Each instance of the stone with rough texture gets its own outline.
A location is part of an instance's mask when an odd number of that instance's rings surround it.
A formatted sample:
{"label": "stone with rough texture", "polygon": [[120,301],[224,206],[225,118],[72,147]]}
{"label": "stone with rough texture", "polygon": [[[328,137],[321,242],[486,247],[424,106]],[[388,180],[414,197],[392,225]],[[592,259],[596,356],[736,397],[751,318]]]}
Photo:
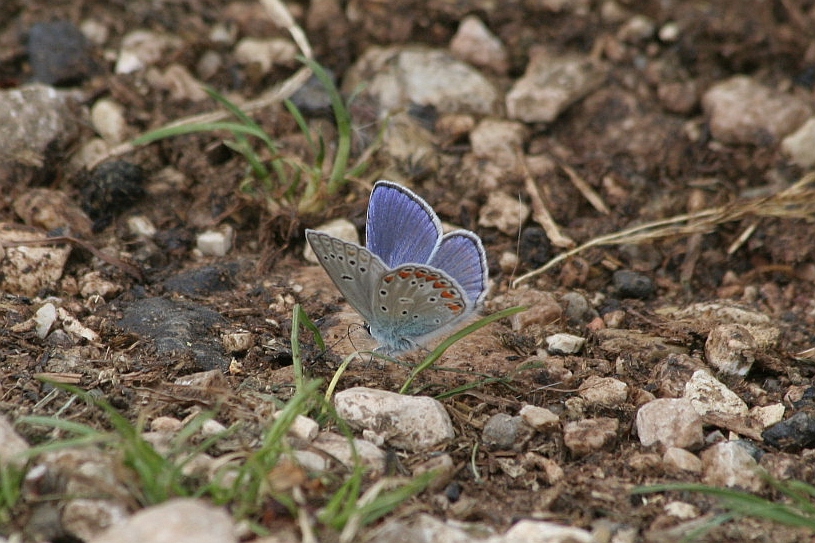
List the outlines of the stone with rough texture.
{"label": "stone with rough texture", "polygon": [[686,384],[684,397],[689,400],[698,414],[702,416],[710,412],[715,412],[746,417],[748,410],[747,404],[725,385],[716,379],[705,370],[697,370]]}
{"label": "stone with rough texture", "polygon": [[815,118],[811,118],[794,132],[783,139],[781,146],[783,152],[790,157],[791,160],[801,168],[809,168],[815,165]]}
{"label": "stone with rough texture", "polygon": [[474,68],[454,57],[445,51],[418,47],[396,47],[386,48],[370,47],[349,70],[343,82],[343,89],[350,92],[357,88],[361,83],[365,83],[363,94],[372,96],[379,105],[381,115],[392,113],[412,105],[432,106],[440,113],[465,113],[488,115],[497,113],[500,106],[500,96],[496,87]]}
{"label": "stone with rough texture", "polygon": [[706,92],[702,100],[703,108],[709,119],[710,129],[714,137],[719,141],[730,144],[748,144],[763,145],[772,144],[797,129],[811,114],[811,108],[799,98],[767,87],[747,76],[739,75],[718,83]]}
{"label": "stone with rough texture", "polygon": [[313,447],[335,458],[348,468],[354,468],[357,460],[353,452],[356,452],[362,464],[372,476],[378,476],[382,474],[385,468],[386,454],[374,444],[364,439],[353,439],[353,450],[348,440],[345,436],[323,431],[312,443]]}
{"label": "stone with rough texture", "polygon": [[455,433],[449,416],[442,404],[433,398],[421,396],[408,396],[386,391],[361,387],[356,387],[336,393],[334,403],[338,415],[354,428],[366,430],[391,446],[411,451],[427,450],[455,437]]}
{"label": "stone with rough texture", "polygon": [[528,425],[540,432],[549,431],[560,427],[560,423],[559,416],[548,409],[531,405],[524,405],[520,410],[519,414]]}
{"label": "stone with rough texture", "polygon": [[610,446],[616,442],[619,425],[619,420],[615,418],[601,418],[587,419],[566,423],[564,427],[564,443],[571,452],[579,456],[583,456]]}
{"label": "stone with rough texture", "polygon": [[[486,159],[499,166],[511,170],[515,170],[523,159],[522,151],[527,132],[526,128],[522,123],[491,118],[486,118],[478,123],[470,134],[470,140],[473,153],[479,158]],[[516,198],[512,198],[516,211],[521,202]]]}
{"label": "stone with rough texture", "polygon": [[691,450],[700,447],[704,441],[702,420],[688,399],[657,399],[643,405],[637,412],[636,423],[638,435],[642,445],[647,447],[657,444],[667,447],[677,447]]}
{"label": "stone with rough texture", "polygon": [[699,474],[702,470],[702,464],[700,459],[692,453],[683,449],[675,447],[668,447],[661,459],[666,468],[671,471],[685,471]]}
{"label": "stone with rough texture", "polygon": [[74,100],[72,93],[58,90],[44,85],[29,85],[0,92],[0,139],[3,143],[0,147],[0,164],[16,163],[38,168],[43,167],[52,152],[65,149],[75,141],[79,134],[79,128],[84,121],[73,104]]}
{"label": "stone with rough texture", "polygon": [[478,225],[489,228],[493,227],[506,234],[512,236],[516,236],[521,226],[528,217],[530,213],[529,207],[525,204],[517,199],[502,192],[496,191],[490,193],[486,202],[480,209]]}
{"label": "stone with rough texture", "polygon": [[517,81],[506,97],[506,105],[509,118],[526,122],[552,122],[567,108],[599,87],[606,78],[606,70],[602,65],[593,61],[587,56],[571,55],[557,56],[551,55],[542,48],[534,48],[530,53],[530,61],[523,77]]}
{"label": "stone with rough texture", "polygon": [[[23,245],[9,246],[4,249],[4,257],[0,262],[0,290],[16,295],[35,296],[44,288],[53,288],[61,276],[71,250],[70,245],[45,245],[33,243],[29,246]],[[41,241],[47,236],[40,230],[18,224],[0,223],[0,248],[3,241],[12,241],[16,243],[23,241]]]}
{"label": "stone with rough texture", "polygon": [[508,54],[503,44],[484,24],[478,17],[470,15],[462,20],[456,33],[450,43],[450,51],[457,57],[476,66],[487,68],[496,73],[505,74],[509,67]]}
{"label": "stone with rough texture", "polygon": [[624,403],[628,396],[628,386],[625,382],[609,377],[590,376],[581,384],[578,390],[579,395],[591,404],[607,407],[612,407],[620,405]]}
{"label": "stone with rough texture", "polygon": [[15,431],[12,423],[5,416],[0,414],[0,466],[13,465],[19,467],[25,466],[26,460],[20,456],[27,451],[29,447],[26,441]]}
{"label": "stone with rough texture", "polygon": [[710,365],[723,373],[743,377],[748,373],[754,363],[757,346],[756,340],[747,328],[738,324],[723,324],[713,328],[709,334],[705,344],[705,356]]}
{"label": "stone with rough texture", "polygon": [[37,188],[26,191],[14,200],[13,207],[15,212],[27,225],[40,228],[48,231],[67,227],[70,233],[77,234],[84,237],[90,236],[92,223],[87,215],[65,192],[51,189]]}
{"label": "stone with rough texture", "polygon": [[176,498],[155,506],[144,509],[135,514],[126,521],[118,524],[101,534],[89,540],[89,543],[229,543],[238,541],[236,528],[230,515],[222,508],[212,506],[201,500],[186,498]]}
{"label": "stone with rough texture", "polygon": [[482,439],[487,446],[494,450],[517,450],[523,446],[530,438],[532,434],[532,429],[524,421],[522,417],[518,416],[513,417],[505,413],[499,413],[489,418],[485,424],[482,435]]}
{"label": "stone with rough texture", "polygon": [[701,453],[701,458],[704,472],[703,477],[703,482],[712,486],[736,487],[753,492],[761,490],[765,484],[757,470],[758,466],[757,462],[744,446],[734,441],[728,441],[715,444]]}

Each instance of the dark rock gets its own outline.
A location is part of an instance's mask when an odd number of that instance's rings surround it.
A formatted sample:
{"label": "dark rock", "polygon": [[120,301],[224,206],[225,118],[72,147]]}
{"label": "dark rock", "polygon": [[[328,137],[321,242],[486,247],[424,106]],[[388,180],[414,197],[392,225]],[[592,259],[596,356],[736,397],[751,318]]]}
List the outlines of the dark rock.
{"label": "dark rock", "polygon": [[521,233],[519,251],[522,262],[526,263],[535,268],[540,267],[547,263],[552,257],[552,249],[551,242],[542,228],[538,227],[527,227]]}
{"label": "dark rock", "polygon": [[212,329],[216,325],[225,324],[226,320],[218,313],[199,305],[188,302],[174,301],[161,298],[146,298],[132,303],[125,309],[123,317],[117,324],[127,332],[136,334],[153,339],[157,353],[164,356],[168,364],[175,364],[186,354],[194,360],[195,364],[194,370],[210,370],[215,369],[226,370],[231,362],[224,352],[220,338]]}
{"label": "dark rock", "polygon": [[486,423],[483,430],[482,437],[483,442],[492,450],[520,450],[531,437],[533,432],[532,428],[527,425],[519,415],[514,417],[504,413],[498,413],[490,418]]}
{"label": "dark rock", "polygon": [[69,21],[35,23],[30,30],[27,46],[28,55],[34,81],[57,86],[69,86],[78,84],[100,70],[91,54],[91,47],[82,32]]}
{"label": "dark rock", "polygon": [[794,451],[811,447],[815,442],[815,411],[810,409],[797,412],[789,418],[774,425],[765,430],[762,434],[763,439],[768,445],[784,450],[790,450]]}
{"label": "dark rock", "polygon": [[652,280],[648,277],[642,274],[628,270],[618,270],[613,275],[613,282],[620,296],[626,298],[631,298],[644,299],[653,295],[655,291],[655,286]]}
{"label": "dark rock", "polygon": [[201,268],[178,274],[166,280],[163,285],[167,290],[188,296],[200,296],[215,292],[223,291],[234,287],[234,273],[237,271],[227,266],[207,266]]}
{"label": "dark rock", "polygon": [[144,196],[144,188],[145,172],[140,166],[124,161],[112,161],[101,164],[92,171],[84,182],[81,192],[82,198],[82,207],[94,222],[94,231],[98,232],[102,230],[118,215],[130,207]]}

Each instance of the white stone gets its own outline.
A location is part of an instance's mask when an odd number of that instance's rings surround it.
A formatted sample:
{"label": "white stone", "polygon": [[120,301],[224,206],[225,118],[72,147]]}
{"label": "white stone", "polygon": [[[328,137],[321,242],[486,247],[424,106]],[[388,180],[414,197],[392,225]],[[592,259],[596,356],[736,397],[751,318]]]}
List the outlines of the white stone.
{"label": "white stone", "polygon": [[[87,119],[80,116],[80,108],[75,107],[75,93],[67,91],[58,91],[51,86],[33,84],[7,90],[0,90],[0,163],[14,162],[42,169],[51,149],[64,149],[77,141],[80,127],[87,124]],[[13,194],[6,189],[4,195]]]}
{"label": "white stone", "polygon": [[704,442],[703,427],[702,420],[689,400],[666,398],[651,401],[642,406],[637,412],[636,423],[638,435],[642,445],[648,447],[656,444],[660,444],[665,447],[676,447],[686,449],[692,449],[700,447]]}
{"label": "white stone", "polygon": [[27,451],[29,447],[26,441],[14,430],[14,426],[5,415],[0,414],[0,465],[4,466],[11,465],[18,467],[23,467],[26,463],[26,459],[20,456]]}
{"label": "white stone", "polygon": [[[346,219],[335,219],[316,227],[315,230],[327,233],[336,238],[358,244],[360,243],[359,233],[354,225]],[[313,263],[320,263],[308,242],[306,242],[303,255],[306,260]]]}
{"label": "white stone", "polygon": [[719,371],[730,375],[745,376],[749,371],[754,363],[757,344],[755,339],[749,330],[744,326],[737,324],[723,324],[711,329],[705,344],[705,355],[708,363]]}
{"label": "white stone", "polygon": [[123,37],[115,68],[115,73],[120,74],[130,73],[141,70],[160,61],[170,49],[177,48],[183,43],[180,38],[173,36],[140,29],[132,31]]}
{"label": "white stone", "polygon": [[462,113],[485,115],[498,114],[501,97],[496,87],[477,70],[465,63],[456,59],[449,52],[419,47],[397,47],[387,48],[369,47],[347,73],[343,83],[343,89],[348,92],[355,90],[361,84],[365,83],[364,94],[369,94],[380,107],[380,116],[391,114],[415,104],[422,106],[433,106],[439,114]]}
{"label": "white stone", "polygon": [[736,487],[752,492],[756,492],[762,489],[765,483],[758,472],[758,464],[745,447],[734,441],[728,441],[715,444],[701,453],[704,473],[702,481],[706,484],[715,486]]}
{"label": "white stone", "polygon": [[94,103],[90,110],[91,122],[96,132],[106,141],[110,143],[120,143],[126,138],[127,130],[124,107],[120,104],[112,99],[108,98],[102,98]]}
{"label": "white stone", "polygon": [[540,432],[546,432],[560,427],[560,420],[558,416],[548,409],[527,404],[522,407],[519,414],[526,423],[531,427]]}
{"label": "white stone", "polygon": [[93,330],[87,327],[77,320],[67,309],[60,307],[57,311],[63,330],[76,337],[84,339],[92,343],[98,343],[100,339],[99,335]]}
{"label": "white stone", "polygon": [[263,39],[247,37],[240,40],[234,50],[235,59],[242,64],[256,64],[262,73],[268,73],[274,65],[292,66],[296,61],[298,50],[296,46],[292,41],[281,38],[275,38]]}
{"label": "white stone", "polygon": [[123,289],[122,281],[113,281],[106,278],[102,272],[98,271],[91,271],[81,276],[79,282],[80,294],[86,299],[96,296],[100,296],[105,299],[108,300],[119,294]]}
{"label": "white stone", "polygon": [[329,432],[322,432],[312,442],[313,447],[326,453],[340,462],[349,469],[354,467],[356,462],[355,451],[366,471],[375,477],[381,475],[385,468],[385,452],[372,443],[362,439],[353,439],[353,448],[346,437]]}
{"label": "white stone", "polygon": [[579,352],[585,344],[586,339],[582,337],[564,333],[559,333],[546,337],[547,351],[557,354],[575,354]]}
{"label": "white stone", "polygon": [[703,108],[709,119],[709,124],[712,135],[719,141],[730,144],[744,144],[765,145],[774,143],[795,130],[811,115],[811,108],[801,99],[791,94],[776,91],[765,86],[748,76],[739,75],[713,85],[704,95],[702,101]]}
{"label": "white stone", "polygon": [[748,415],[748,419],[755,422],[755,424],[758,428],[765,429],[783,420],[785,410],[785,406],[781,403],[776,403],[765,406],[756,406],[750,409]]}
{"label": "white stone", "polygon": [[228,430],[225,425],[213,419],[205,420],[200,429],[201,436],[208,437],[216,436],[222,434]]}
{"label": "white stone", "polygon": [[747,416],[748,408],[745,402],[726,386],[705,370],[697,370],[685,386],[684,398],[688,399],[697,413],[702,416],[710,412],[716,412],[739,416]]}
{"label": "white stone", "polygon": [[610,446],[616,441],[619,427],[619,420],[615,418],[600,417],[592,419],[585,419],[569,422],[564,425],[563,440],[565,445],[574,455],[583,456]]}
{"label": "white stone", "polygon": [[50,331],[57,318],[57,310],[53,303],[48,302],[42,305],[35,313],[34,318],[36,325],[35,330],[37,335],[40,339],[44,339]]}
{"label": "white stone", "polygon": [[[311,418],[301,415],[297,415],[288,430],[288,434],[301,440],[308,442],[313,441],[319,434],[319,424]],[[275,419],[280,415],[281,411],[278,411],[275,415]]]}
{"label": "white stone", "polygon": [[327,459],[321,454],[308,450],[295,450],[293,453],[296,461],[300,466],[307,470],[314,472],[322,472],[329,469],[329,464]]}
{"label": "white stone", "polygon": [[700,473],[702,470],[702,464],[700,459],[692,453],[683,449],[675,447],[668,447],[663,456],[662,461],[666,468],[671,471],[685,471],[693,473]]}
{"label": "white stone", "polygon": [[228,225],[224,225],[218,230],[208,230],[199,234],[196,240],[196,247],[203,255],[223,257],[232,249],[232,241],[234,234],[232,227]]}
{"label": "white stone", "polygon": [[233,520],[223,508],[212,506],[202,500],[187,498],[175,498],[161,504],[143,509],[125,521],[115,525],[105,532],[90,539],[89,543],[237,543],[238,539]]}
{"label": "white stone", "polygon": [[151,68],[147,70],[146,78],[152,86],[158,89],[167,91],[171,100],[178,101],[186,101],[199,102],[207,99],[209,96],[203,88],[203,83],[197,79],[189,72],[185,66],[175,63],[168,66],[163,72],[155,68]]}
{"label": "white stone", "polygon": [[578,394],[590,404],[608,407],[613,407],[621,405],[627,400],[628,394],[628,386],[625,382],[609,377],[590,376],[581,384],[578,390]]}
{"label": "white stone", "polygon": [[476,66],[487,68],[499,74],[504,74],[508,71],[509,65],[508,54],[503,44],[484,24],[478,17],[471,15],[464,18],[450,43],[450,49],[455,56]]}
{"label": "white stone", "polygon": [[222,337],[222,343],[226,351],[230,353],[244,353],[254,346],[255,342],[255,335],[247,331],[236,331],[223,334]]}
{"label": "white stone", "polygon": [[791,160],[801,168],[809,168],[815,165],[815,117],[808,119],[801,127],[783,139],[781,146],[782,151],[791,158]]}
{"label": "white stone", "polygon": [[[514,170],[523,158],[522,148],[527,134],[527,129],[522,123],[491,118],[485,118],[477,124],[470,134],[470,140],[473,152],[477,157],[486,159],[501,167]],[[516,209],[519,202],[518,198],[514,198]]]}
{"label": "white stone", "polygon": [[136,215],[128,218],[127,222],[127,226],[130,233],[140,238],[151,238],[158,232],[156,227],[149,218],[143,215]]}
{"label": "white stone", "polygon": [[515,84],[506,97],[508,118],[525,122],[552,122],[571,105],[596,89],[602,84],[606,76],[606,69],[588,56],[571,54],[562,56],[550,55],[543,47],[530,51],[530,60],[525,73]]}
{"label": "white stone", "polygon": [[431,397],[417,396],[407,396],[387,391],[361,387],[354,387],[335,394],[334,403],[338,415],[356,429],[364,429],[377,435],[385,442],[394,447],[411,451],[428,450],[456,436],[449,415],[441,403]]}
{"label": "white stone", "polygon": [[73,536],[84,541],[92,540],[94,536],[101,534],[107,528],[124,522],[129,518],[128,505],[123,501],[103,499],[95,499],[75,498],[67,501],[62,510],[61,520],[63,528]]}
{"label": "white stone", "polygon": [[549,522],[529,520],[521,520],[515,524],[502,536],[496,536],[488,539],[487,543],[595,543],[595,539],[590,532],[579,528],[571,527]]}
{"label": "white stone", "polygon": [[478,225],[489,228],[493,227],[506,234],[512,236],[516,236],[521,226],[526,220],[530,213],[529,207],[518,199],[500,191],[494,191],[489,194],[487,201],[480,209]]}
{"label": "white stone", "polygon": [[478,543],[485,540],[475,538],[469,533],[457,526],[442,521],[426,513],[421,513],[408,517],[401,517],[397,515],[387,518],[381,525],[374,528],[366,536],[364,540],[373,543],[397,542],[426,543]]}
{"label": "white stone", "polygon": [[686,502],[672,501],[667,503],[664,507],[665,512],[669,515],[673,517],[685,520],[693,519],[699,516],[699,509],[693,505]]}

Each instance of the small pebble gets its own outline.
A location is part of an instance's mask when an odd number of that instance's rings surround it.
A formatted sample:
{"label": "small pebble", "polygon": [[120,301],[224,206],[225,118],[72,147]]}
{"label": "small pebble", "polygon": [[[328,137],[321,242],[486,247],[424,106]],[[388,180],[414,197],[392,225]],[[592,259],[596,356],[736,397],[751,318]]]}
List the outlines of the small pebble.
{"label": "small pebble", "polygon": [[653,295],[655,291],[655,286],[652,280],[648,277],[642,274],[628,270],[619,270],[613,273],[613,282],[616,289],[621,297],[626,298],[646,299]]}

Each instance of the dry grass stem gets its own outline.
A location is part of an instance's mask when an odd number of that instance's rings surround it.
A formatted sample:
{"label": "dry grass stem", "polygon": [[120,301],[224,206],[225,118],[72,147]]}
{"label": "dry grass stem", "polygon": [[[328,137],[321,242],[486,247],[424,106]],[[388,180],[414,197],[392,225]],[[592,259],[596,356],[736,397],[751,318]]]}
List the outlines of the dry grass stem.
{"label": "dry grass stem", "polygon": [[[636,244],[671,237],[710,233],[722,224],[753,217],[757,218],[770,217],[785,219],[815,219],[815,189],[811,186],[815,180],[815,172],[807,175],[787,189],[771,196],[733,203],[727,205],[672,217],[635,226],[625,230],[597,237],[554,258],[541,268],[531,271],[511,282],[512,288],[516,288],[521,284],[545,272],[564,260],[582,252],[589,248],[609,245]],[[752,229],[748,228],[746,232],[748,236]]]}

